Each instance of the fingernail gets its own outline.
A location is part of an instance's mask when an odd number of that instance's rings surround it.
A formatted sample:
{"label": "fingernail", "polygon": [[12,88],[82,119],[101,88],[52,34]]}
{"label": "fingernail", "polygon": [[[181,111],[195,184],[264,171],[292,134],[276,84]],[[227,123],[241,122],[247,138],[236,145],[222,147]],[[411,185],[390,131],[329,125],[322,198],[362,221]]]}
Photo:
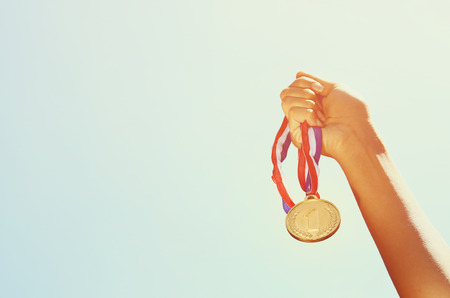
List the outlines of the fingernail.
{"label": "fingernail", "polygon": [[324,87],[320,84],[316,82],[312,83],[312,86],[313,90],[319,93],[321,93],[324,89]]}

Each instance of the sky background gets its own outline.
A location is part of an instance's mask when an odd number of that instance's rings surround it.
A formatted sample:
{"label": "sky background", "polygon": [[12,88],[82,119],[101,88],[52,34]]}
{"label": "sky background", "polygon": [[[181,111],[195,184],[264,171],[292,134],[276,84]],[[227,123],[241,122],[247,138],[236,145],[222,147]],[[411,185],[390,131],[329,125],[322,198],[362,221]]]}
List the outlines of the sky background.
{"label": "sky background", "polygon": [[[364,222],[342,171],[334,160],[322,157],[319,192],[339,208],[343,221],[336,235],[318,244],[301,243],[290,237],[285,228],[281,199],[271,178],[270,148],[283,117],[279,95],[300,70],[347,85],[367,101],[377,129],[420,205],[448,243],[450,239],[448,181],[450,164],[449,117],[450,22],[448,1],[294,1],[204,0],[186,1],[44,0],[40,1],[4,0],[0,2],[0,297],[95,297],[393,297],[397,295]],[[295,203],[303,199],[296,175],[296,153],[292,149],[284,169]]]}

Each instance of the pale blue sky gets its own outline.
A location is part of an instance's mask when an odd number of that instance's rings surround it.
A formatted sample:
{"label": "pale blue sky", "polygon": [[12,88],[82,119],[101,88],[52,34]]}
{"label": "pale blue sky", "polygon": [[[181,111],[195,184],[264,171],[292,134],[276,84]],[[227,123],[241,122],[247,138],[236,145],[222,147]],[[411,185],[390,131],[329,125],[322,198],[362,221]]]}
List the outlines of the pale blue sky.
{"label": "pale blue sky", "polygon": [[[396,297],[395,291],[339,166],[332,160],[322,157],[319,192],[339,208],[343,219],[339,232],[323,243],[307,244],[295,241],[286,233],[280,198],[271,179],[270,149],[283,116],[278,93],[292,82],[298,69],[349,85],[368,102],[375,123],[412,192],[446,241],[450,241],[448,179],[450,165],[448,131],[450,49],[448,1],[232,1],[86,1],[4,1],[0,2],[0,138],[0,297],[310,297]],[[296,154],[290,154],[284,171],[297,202],[303,198],[295,176]]]}

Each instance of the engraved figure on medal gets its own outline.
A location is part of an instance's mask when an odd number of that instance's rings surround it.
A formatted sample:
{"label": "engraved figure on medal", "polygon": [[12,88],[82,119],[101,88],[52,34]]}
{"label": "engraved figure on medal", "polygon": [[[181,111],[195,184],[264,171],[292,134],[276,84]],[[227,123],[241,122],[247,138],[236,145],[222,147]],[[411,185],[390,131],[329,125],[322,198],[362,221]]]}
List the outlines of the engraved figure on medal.
{"label": "engraved figure on medal", "polygon": [[331,202],[321,199],[320,199],[313,195],[308,195],[305,200],[294,206],[287,215],[286,220],[286,226],[288,231],[295,239],[306,242],[316,242],[324,240],[332,236],[336,232],[340,225],[340,215],[338,209]]}

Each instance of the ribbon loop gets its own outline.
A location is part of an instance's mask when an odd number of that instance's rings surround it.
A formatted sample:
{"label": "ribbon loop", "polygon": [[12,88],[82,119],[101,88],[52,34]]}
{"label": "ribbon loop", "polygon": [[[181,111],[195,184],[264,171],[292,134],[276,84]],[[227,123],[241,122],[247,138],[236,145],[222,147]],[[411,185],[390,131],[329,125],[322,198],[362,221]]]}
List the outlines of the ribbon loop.
{"label": "ribbon loop", "polygon": [[[322,146],[322,132],[320,128],[316,127],[309,127],[306,121],[301,124],[302,142],[301,148],[298,151],[299,162],[298,167],[298,179],[303,190],[308,195],[312,194],[320,197],[317,192],[318,186],[319,167],[318,167]],[[272,149],[273,174],[272,179],[277,186],[277,188],[283,200],[283,208],[286,213],[295,205],[290,196],[285,186],[281,168],[281,164],[285,160],[291,141],[287,118],[285,117],[275,139]]]}

